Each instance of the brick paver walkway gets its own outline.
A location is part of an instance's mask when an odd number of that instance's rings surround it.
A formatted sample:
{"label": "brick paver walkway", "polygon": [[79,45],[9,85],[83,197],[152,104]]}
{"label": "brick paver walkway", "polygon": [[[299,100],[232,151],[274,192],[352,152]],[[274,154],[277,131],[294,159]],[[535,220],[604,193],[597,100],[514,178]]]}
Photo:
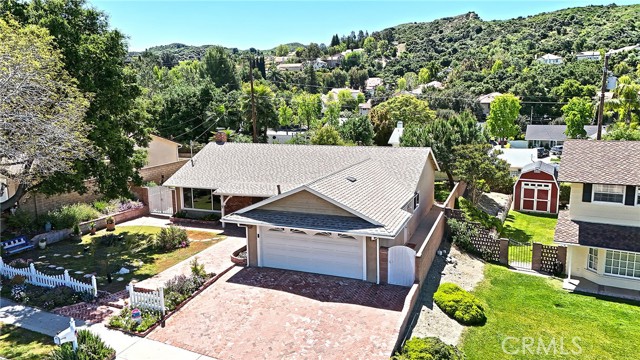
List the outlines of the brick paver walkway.
{"label": "brick paver walkway", "polygon": [[267,268],[246,268],[236,267],[194,299],[166,321],[166,326],[157,328],[148,338],[223,360],[242,359],[388,359],[397,338],[402,315],[401,309],[409,289],[391,285],[377,285],[357,280]]}

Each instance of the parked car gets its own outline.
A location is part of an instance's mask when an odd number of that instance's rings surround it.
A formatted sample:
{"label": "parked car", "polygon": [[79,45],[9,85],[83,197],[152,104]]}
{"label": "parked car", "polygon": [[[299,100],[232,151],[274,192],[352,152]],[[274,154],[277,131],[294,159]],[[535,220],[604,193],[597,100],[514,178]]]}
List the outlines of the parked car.
{"label": "parked car", "polygon": [[556,146],[552,147],[550,153],[554,155],[562,155],[563,150],[563,146],[561,144],[560,146]]}
{"label": "parked car", "polygon": [[537,154],[538,158],[544,158],[548,156],[549,156],[549,152],[546,148],[542,147],[538,147],[537,150]]}

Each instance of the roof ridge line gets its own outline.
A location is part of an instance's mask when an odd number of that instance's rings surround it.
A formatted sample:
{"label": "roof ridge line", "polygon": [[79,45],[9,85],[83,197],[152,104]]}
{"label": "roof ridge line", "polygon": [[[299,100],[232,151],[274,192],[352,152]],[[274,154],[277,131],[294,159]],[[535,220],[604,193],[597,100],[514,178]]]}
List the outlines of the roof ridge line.
{"label": "roof ridge line", "polygon": [[328,178],[337,174],[338,173],[356,166],[368,161],[370,161],[373,159],[370,157],[368,157],[347,166],[331,173],[324,175],[305,184],[302,186],[309,186],[324,179]]}

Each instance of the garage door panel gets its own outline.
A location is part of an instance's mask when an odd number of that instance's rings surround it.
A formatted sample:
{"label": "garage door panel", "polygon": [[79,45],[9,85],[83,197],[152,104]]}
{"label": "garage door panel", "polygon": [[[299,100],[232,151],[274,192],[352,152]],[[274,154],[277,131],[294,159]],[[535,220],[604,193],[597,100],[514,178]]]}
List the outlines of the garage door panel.
{"label": "garage door panel", "polygon": [[334,237],[300,233],[286,231],[282,232],[276,231],[268,231],[262,227],[260,239],[260,248],[261,266],[278,268],[362,279],[363,275],[363,239],[357,239]]}

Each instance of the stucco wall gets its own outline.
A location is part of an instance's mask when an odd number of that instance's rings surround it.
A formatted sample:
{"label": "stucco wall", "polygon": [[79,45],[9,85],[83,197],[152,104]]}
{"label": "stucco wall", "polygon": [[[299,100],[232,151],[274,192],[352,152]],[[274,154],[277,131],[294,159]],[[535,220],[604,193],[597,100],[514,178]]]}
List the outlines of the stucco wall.
{"label": "stucco wall", "polygon": [[599,249],[597,273],[587,269],[588,254],[589,248],[581,246],[569,246],[567,249],[567,258],[571,260],[571,277],[581,277],[601,285],[602,285],[635,290],[640,291],[640,279],[636,279],[604,274],[606,255],[606,249]]}
{"label": "stucco wall", "polygon": [[247,255],[248,263],[247,261],[248,266],[258,266],[258,256],[257,231],[257,227],[252,225],[246,226],[247,250],[248,254]]}
{"label": "stucco wall", "polygon": [[407,235],[406,240],[408,241],[415,232],[421,221],[431,209],[435,201],[434,196],[435,169],[431,162],[431,158],[428,158],[417,186],[417,190],[420,195],[420,203],[418,209],[413,214],[407,225]]}
{"label": "stucco wall", "polygon": [[573,220],[579,220],[598,223],[640,227],[640,206],[632,206],[621,204],[594,202],[582,202],[583,183],[571,183],[571,193],[569,206],[570,208],[570,218]]}
{"label": "stucco wall", "polygon": [[152,139],[149,143],[147,150],[147,163],[146,167],[151,167],[176,162],[179,160],[178,153],[179,144],[173,142],[156,136],[152,135]]}
{"label": "stucco wall", "polygon": [[373,240],[369,237],[364,238],[365,244],[366,257],[365,255],[366,262],[366,281],[371,282],[377,282],[378,262],[378,241]]}

